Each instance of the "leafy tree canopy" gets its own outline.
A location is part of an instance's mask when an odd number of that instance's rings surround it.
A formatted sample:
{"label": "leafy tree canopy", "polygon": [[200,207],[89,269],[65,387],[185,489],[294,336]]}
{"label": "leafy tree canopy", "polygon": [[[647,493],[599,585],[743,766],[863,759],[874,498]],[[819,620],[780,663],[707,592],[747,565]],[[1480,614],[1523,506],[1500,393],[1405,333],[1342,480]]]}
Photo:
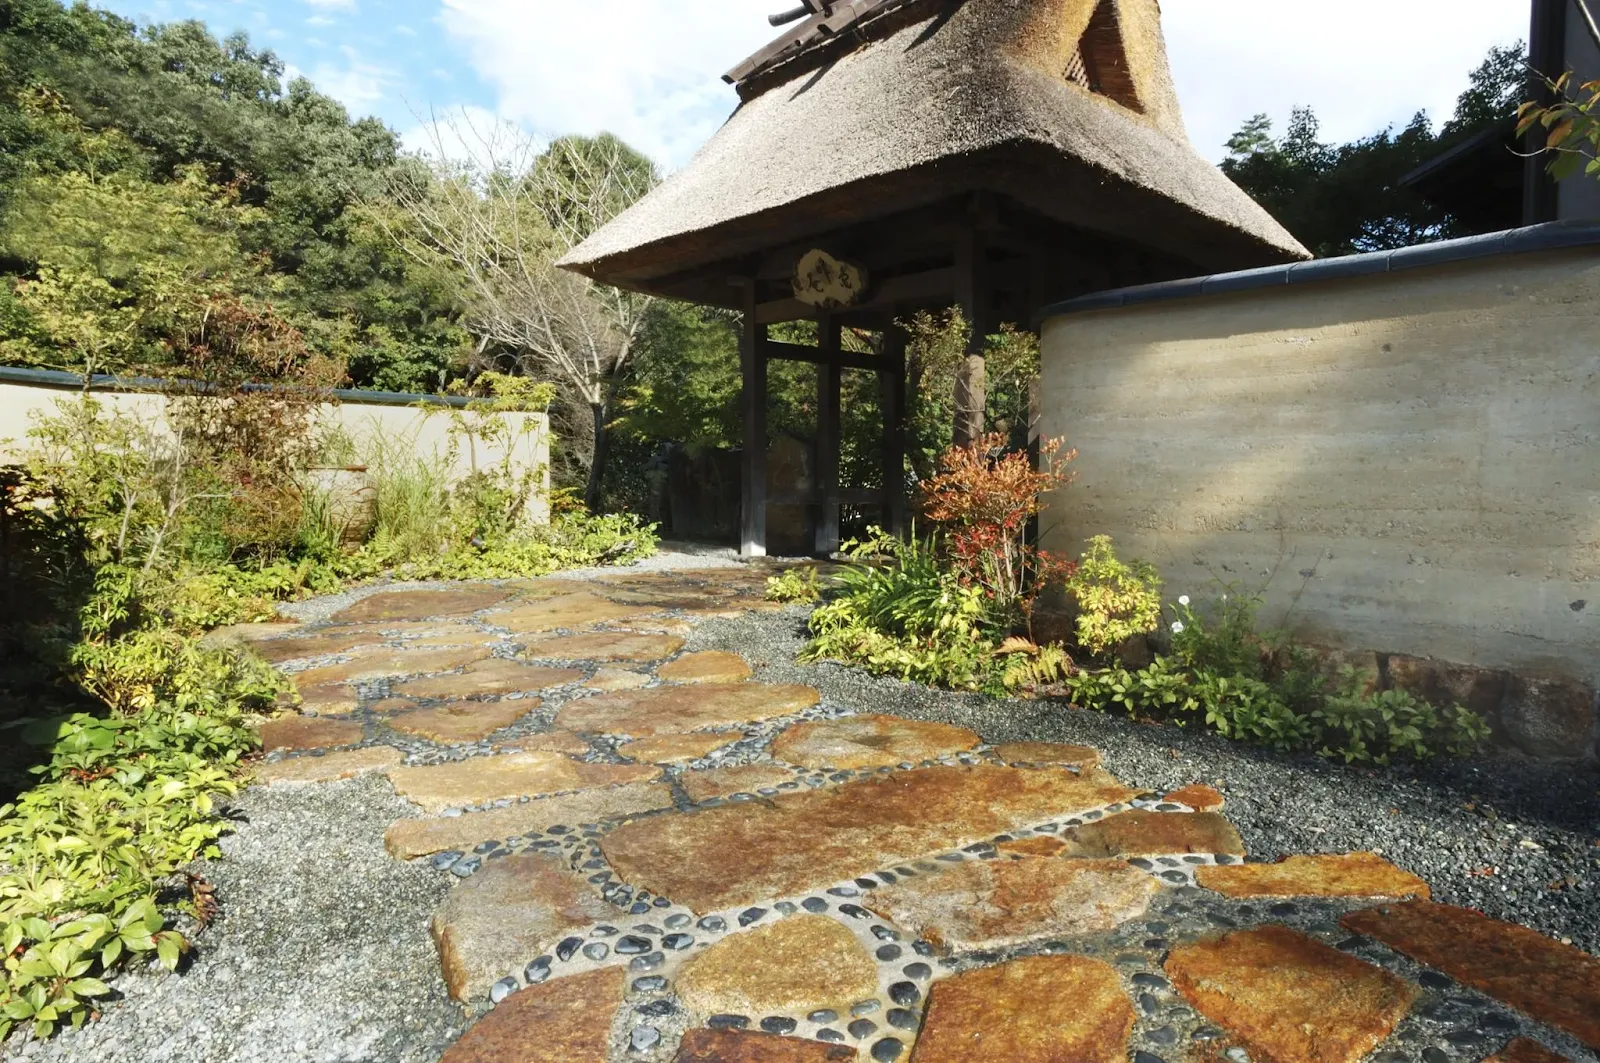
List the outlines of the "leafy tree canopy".
{"label": "leafy tree canopy", "polygon": [[1468,234],[1446,211],[1398,183],[1402,176],[1456,144],[1514,116],[1526,86],[1526,51],[1521,43],[1493,50],[1472,74],[1469,88],[1459,97],[1454,114],[1436,132],[1428,115],[1419,111],[1403,129],[1390,128],[1343,145],[1323,142],[1317,117],[1310,108],[1295,108],[1285,134],[1275,137],[1271,121],[1264,113],[1248,119],[1227,143],[1229,154],[1221,168],[1319,257],[1395,248]]}
{"label": "leafy tree canopy", "polygon": [[[302,78],[285,83],[283,62],[239,33],[220,40],[197,21],[144,26],[80,3],[67,7],[54,0],[0,0],[0,358],[16,363],[112,369],[170,359],[181,345],[179,316],[199,303],[165,300],[164,285],[251,298],[292,324],[316,353],[346,365],[356,386],[433,390],[471,350],[466,332],[457,325],[454,280],[403,258],[368,203],[400,155],[398,137],[375,118],[352,121],[343,107]],[[97,346],[81,346],[91,332]]]}

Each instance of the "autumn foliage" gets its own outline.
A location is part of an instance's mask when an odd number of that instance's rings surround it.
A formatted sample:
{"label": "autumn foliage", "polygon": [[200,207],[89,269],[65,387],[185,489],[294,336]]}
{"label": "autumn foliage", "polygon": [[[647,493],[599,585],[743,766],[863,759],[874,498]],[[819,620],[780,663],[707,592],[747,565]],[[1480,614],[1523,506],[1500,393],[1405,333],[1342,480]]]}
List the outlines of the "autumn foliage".
{"label": "autumn foliage", "polygon": [[1053,582],[1060,582],[1073,572],[1074,562],[1045,552],[1027,542],[1029,522],[1047,509],[1046,495],[1069,485],[1074,477],[1065,467],[1076,457],[1076,451],[1063,451],[1062,439],[1042,440],[1037,467],[1026,452],[1008,450],[1005,435],[994,432],[966,447],[951,447],[941,456],[939,473],[923,485],[922,508],[925,515],[941,527],[950,562],[967,583],[981,587],[998,614],[1014,613],[1026,620],[1040,591]]}

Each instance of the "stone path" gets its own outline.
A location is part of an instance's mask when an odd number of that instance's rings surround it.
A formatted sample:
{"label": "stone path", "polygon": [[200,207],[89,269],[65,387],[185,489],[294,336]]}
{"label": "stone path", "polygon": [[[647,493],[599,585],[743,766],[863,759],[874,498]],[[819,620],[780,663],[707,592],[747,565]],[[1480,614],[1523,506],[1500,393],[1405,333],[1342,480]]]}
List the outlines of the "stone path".
{"label": "stone path", "polygon": [[1115,776],[1115,751],[1035,743],[986,746],[975,732],[826,703],[810,687],[766,684],[734,653],[684,653],[695,622],[765,608],[763,568],[379,592],[319,625],[240,630],[261,654],[297,677],[303,712],[265,724],[259,785],[300,787],[382,772],[417,813],[392,825],[383,839],[396,860],[423,860],[456,884],[431,921],[445,985],[478,1021],[445,1056],[445,1063],[738,1063],[742,1061],[1306,1063],[1594,1060],[1600,1045],[1600,960],[1528,930],[1431,901],[1427,883],[1372,853],[1304,855],[1270,865],[1251,862],[1217,791],[1197,784],[1159,795],[1124,786]]}

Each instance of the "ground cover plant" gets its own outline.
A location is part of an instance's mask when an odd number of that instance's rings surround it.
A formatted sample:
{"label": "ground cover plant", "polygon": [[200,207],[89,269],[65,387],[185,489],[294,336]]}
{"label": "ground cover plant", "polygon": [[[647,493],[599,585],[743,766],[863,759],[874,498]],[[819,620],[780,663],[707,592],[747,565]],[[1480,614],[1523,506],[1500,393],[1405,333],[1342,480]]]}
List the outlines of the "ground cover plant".
{"label": "ground cover plant", "polygon": [[[1402,690],[1386,689],[1281,635],[1257,631],[1258,596],[1232,591],[1203,609],[1184,596],[1165,607],[1160,577],[1152,564],[1119,558],[1110,537],[1094,537],[1078,559],[1057,558],[1031,545],[1025,529],[1047,510],[1046,497],[1070,483],[1058,443],[1044,442],[1037,470],[1025,452],[1005,450],[1005,437],[996,434],[965,448],[951,448],[940,460],[941,473],[923,486],[923,511],[932,529],[904,540],[879,531],[846,545],[852,563],[835,578],[839,590],[813,612],[803,659],[840,661],[910,681],[995,695],[1061,692],[1082,708],[1126,713],[1139,719],[1205,727],[1227,737],[1288,752],[1307,751],[1349,762],[1379,763],[1471,754],[1489,735],[1485,720],[1459,705],[1436,706]],[[1063,594],[1075,612],[1073,644],[1036,642],[1031,621],[1037,599],[1050,590]],[[1150,660],[1152,643],[1163,652]]]}
{"label": "ground cover plant", "polygon": [[[10,765],[0,808],[0,1039],[21,1024],[39,1038],[84,1021],[112,990],[105,978],[124,965],[153,958],[172,970],[190,946],[184,930],[203,926],[216,903],[191,864],[218,854],[217,841],[231,827],[221,805],[237,790],[245,757],[259,746],[250,718],[273,711],[290,690],[277,673],[249,654],[202,644],[201,633],[222,624],[270,618],[280,601],[391,573],[409,578],[482,578],[539,575],[566,566],[626,562],[654,550],[654,529],[627,515],[594,516],[568,501],[544,524],[528,516],[543,470],[520,468],[509,458],[528,422],[508,416],[549,402],[549,389],[525,380],[487,376],[481,405],[438,413],[451,418],[450,445],[470,451],[469,474],[453,481],[435,466],[453,466],[456,453],[419,459],[414,448],[392,448],[369,526],[351,529],[306,478],[305,467],[319,449],[310,382],[290,361],[261,365],[285,338],[253,325],[245,342],[213,337],[209,350],[222,359],[207,387],[186,387],[169,398],[163,423],[149,423],[87,394],[63,401],[33,427],[27,464],[0,475],[0,563],[11,608],[0,629],[0,738],[7,749],[31,751]],[[243,387],[252,369],[301,386],[275,390]]]}

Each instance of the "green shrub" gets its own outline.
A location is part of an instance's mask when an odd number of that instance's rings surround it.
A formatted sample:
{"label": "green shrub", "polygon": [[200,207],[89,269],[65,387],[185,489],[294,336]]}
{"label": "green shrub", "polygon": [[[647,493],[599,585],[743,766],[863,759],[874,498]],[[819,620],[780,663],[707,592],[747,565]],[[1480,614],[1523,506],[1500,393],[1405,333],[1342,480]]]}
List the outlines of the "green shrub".
{"label": "green shrub", "polygon": [[765,594],[765,600],[782,603],[810,603],[818,601],[822,595],[815,568],[807,566],[789,569],[776,576],[767,578]]}
{"label": "green shrub", "polygon": [[1106,654],[1131,637],[1155,631],[1161,619],[1161,582],[1154,566],[1142,561],[1122,562],[1116,557],[1109,536],[1099,536],[1090,540],[1088,548],[1065,583],[1080,612],[1076,622],[1079,645],[1096,656]]}
{"label": "green shrub", "polygon": [[230,827],[214,807],[215,798],[235,793],[239,759],[259,744],[247,721],[248,710],[269,704],[282,682],[268,667],[235,650],[208,649],[163,630],[138,632],[79,654],[88,684],[119,712],[108,718],[79,713],[58,721],[32,721],[23,729],[46,743],[50,759],[35,770],[43,781],[0,809],[0,945],[4,946],[6,981],[0,985],[0,1039],[17,1023],[28,1023],[36,1037],[48,1037],[59,1024],[80,1025],[94,1000],[110,992],[101,978],[129,959],[152,956],[172,970],[189,943],[168,925],[181,906],[162,904],[170,878],[194,859],[218,856],[217,841]]}
{"label": "green shrub", "polygon": [[[841,597],[815,610],[809,622],[812,639],[802,653],[802,660],[830,659],[859,664],[876,673],[959,689],[981,689],[990,682],[992,670],[989,654],[999,639],[981,587],[963,585],[956,575],[943,569],[932,540],[901,540],[875,529],[867,540],[845,544],[845,551],[855,562],[840,574]],[[882,563],[863,563],[882,556]]]}
{"label": "green shrub", "polygon": [[1149,667],[1134,672],[1120,666],[1073,675],[1065,681],[1077,705],[1184,724],[1194,721],[1226,737],[1287,752],[1306,751],[1348,762],[1387,764],[1397,759],[1424,760],[1439,756],[1465,756],[1477,750],[1490,733],[1480,716],[1456,704],[1439,709],[1399,689],[1368,693],[1352,669],[1332,677],[1314,652],[1280,637],[1263,636],[1254,629],[1260,598],[1233,590],[1208,609],[1193,608],[1185,597],[1174,606],[1172,657],[1157,657]]}

